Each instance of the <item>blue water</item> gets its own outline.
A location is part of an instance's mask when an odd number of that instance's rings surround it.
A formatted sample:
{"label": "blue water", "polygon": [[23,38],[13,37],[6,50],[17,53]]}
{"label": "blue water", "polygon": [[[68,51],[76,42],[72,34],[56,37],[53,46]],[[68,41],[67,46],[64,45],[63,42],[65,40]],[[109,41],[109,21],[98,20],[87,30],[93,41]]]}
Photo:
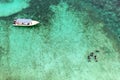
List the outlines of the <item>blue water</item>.
{"label": "blue water", "polygon": [[[106,1],[102,0],[101,1],[93,0],[86,0],[82,1],[76,0],[46,0],[47,1],[39,0],[30,0],[26,1],[22,0],[1,0],[0,3],[0,80],[119,80],[120,68],[119,56],[120,50],[120,36],[119,17],[119,13],[118,15],[119,10],[117,0]],[[30,18],[41,22],[37,25],[32,27],[16,27],[12,25],[13,20],[17,18]],[[95,54],[89,58],[88,57],[91,53]]]}

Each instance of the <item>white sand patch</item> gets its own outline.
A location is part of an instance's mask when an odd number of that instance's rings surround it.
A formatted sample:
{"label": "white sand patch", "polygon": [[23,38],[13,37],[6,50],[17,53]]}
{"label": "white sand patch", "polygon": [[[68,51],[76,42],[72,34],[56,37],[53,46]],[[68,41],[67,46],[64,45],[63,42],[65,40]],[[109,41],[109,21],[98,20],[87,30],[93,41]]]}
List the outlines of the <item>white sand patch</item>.
{"label": "white sand patch", "polygon": [[0,17],[3,16],[8,16],[16,13],[22,10],[23,9],[27,8],[29,5],[26,1],[22,0],[14,0],[14,2],[10,3],[3,3],[5,4],[0,3]]}

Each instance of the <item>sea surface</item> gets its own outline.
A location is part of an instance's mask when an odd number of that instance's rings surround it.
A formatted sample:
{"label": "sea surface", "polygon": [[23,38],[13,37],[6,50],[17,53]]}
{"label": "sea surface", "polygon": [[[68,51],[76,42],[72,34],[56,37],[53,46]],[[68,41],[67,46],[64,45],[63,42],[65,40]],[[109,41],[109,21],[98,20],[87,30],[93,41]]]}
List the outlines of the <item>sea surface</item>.
{"label": "sea surface", "polygon": [[[120,0],[0,0],[0,80],[120,80],[120,75],[119,77],[120,71]],[[41,22],[37,25],[29,27],[25,26],[23,27],[17,26],[13,26],[13,21],[18,18],[23,18],[36,20]]]}

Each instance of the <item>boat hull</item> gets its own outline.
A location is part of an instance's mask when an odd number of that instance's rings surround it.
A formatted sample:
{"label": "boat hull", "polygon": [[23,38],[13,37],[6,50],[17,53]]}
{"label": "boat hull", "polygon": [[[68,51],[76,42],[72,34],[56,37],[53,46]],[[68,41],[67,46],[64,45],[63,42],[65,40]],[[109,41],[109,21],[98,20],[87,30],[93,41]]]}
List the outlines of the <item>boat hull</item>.
{"label": "boat hull", "polygon": [[33,26],[39,24],[39,22],[34,20],[32,20],[32,23],[28,25],[26,24],[13,24],[13,26]]}

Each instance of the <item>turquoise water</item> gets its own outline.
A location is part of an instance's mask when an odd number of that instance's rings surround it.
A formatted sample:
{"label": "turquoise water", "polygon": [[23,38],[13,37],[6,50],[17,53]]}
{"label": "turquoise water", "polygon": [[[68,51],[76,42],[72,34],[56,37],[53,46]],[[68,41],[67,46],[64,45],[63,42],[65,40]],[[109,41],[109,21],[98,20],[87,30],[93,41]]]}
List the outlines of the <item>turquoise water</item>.
{"label": "turquoise water", "polygon": [[[119,15],[119,9],[118,5],[117,0],[106,1],[102,0],[101,1],[93,0],[60,0],[62,1],[56,0],[17,0],[1,0],[0,3],[0,80],[120,80],[119,73],[120,75],[120,59],[119,61],[120,53],[120,38]],[[36,20],[41,23],[37,25],[32,27],[16,27],[12,25],[13,20],[17,18],[30,18]],[[92,56],[89,62],[88,56],[93,52],[97,57],[97,60]]]}

